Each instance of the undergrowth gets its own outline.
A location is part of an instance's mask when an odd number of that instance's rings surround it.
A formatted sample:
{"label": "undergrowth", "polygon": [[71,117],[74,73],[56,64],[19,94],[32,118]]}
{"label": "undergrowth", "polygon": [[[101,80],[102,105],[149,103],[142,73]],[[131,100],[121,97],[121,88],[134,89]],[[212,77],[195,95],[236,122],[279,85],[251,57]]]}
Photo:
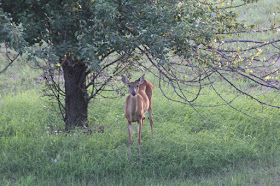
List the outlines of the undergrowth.
{"label": "undergrowth", "polygon": [[[48,108],[47,104],[36,90],[25,91],[16,95],[2,97],[0,107],[1,111],[0,118],[0,142],[1,146],[0,161],[0,171],[1,179],[0,183],[5,184],[5,180],[11,183],[29,183],[38,184],[44,179],[46,184],[52,182],[59,184],[83,183],[88,184],[106,184],[109,179],[111,183],[128,185],[150,180],[155,183],[161,179],[165,183],[171,180],[180,180],[184,183],[191,180],[195,181],[197,175],[204,175],[223,174],[231,170],[235,167],[246,166],[261,161],[277,164],[279,149],[279,122],[271,120],[267,122],[255,120],[233,110],[226,106],[217,109],[209,108],[197,109],[204,118],[200,117],[193,109],[185,105],[164,100],[155,88],[154,111],[154,121],[155,139],[151,137],[149,122],[145,120],[142,135],[143,160],[139,159],[136,137],[136,128],[134,127],[132,154],[130,159],[127,154],[128,137],[126,121],[123,115],[123,108],[124,98],[116,100],[97,100],[89,106],[89,123],[91,127],[104,126],[104,133],[95,132],[88,134],[86,130],[77,129],[68,133],[59,131],[63,126],[62,120]],[[253,114],[262,114],[264,119],[277,118],[277,112],[265,109],[261,112],[256,108]],[[237,104],[244,110],[254,107],[254,102],[247,99],[241,99]],[[201,101],[209,101],[205,95]],[[215,102],[219,100],[210,100]]]}
{"label": "undergrowth", "polygon": [[[251,115],[251,118],[225,105],[218,107],[197,107],[195,111],[191,106],[168,101],[164,98],[152,76],[146,76],[155,86],[153,101],[154,136],[152,140],[149,122],[145,119],[142,134],[142,146],[143,156],[141,160],[138,154],[136,128],[134,124],[133,143],[131,157],[129,158],[127,153],[128,139],[127,124],[123,113],[125,98],[111,100],[97,99],[89,105],[89,125],[94,130],[92,134],[83,129],[77,129],[67,133],[64,129],[64,124],[59,116],[42,96],[40,89],[43,85],[37,84],[36,79],[40,73],[27,66],[23,59],[0,76],[0,185],[127,185],[267,185],[276,185],[279,181],[280,133],[279,110],[262,106],[245,96],[240,96],[233,102],[233,106]],[[199,105],[223,104],[222,100],[212,91],[206,90],[195,104]],[[240,9],[241,20],[245,22],[253,18],[259,20],[262,14],[252,10],[257,4],[252,4]],[[220,83],[214,85],[220,93],[227,98],[233,98],[233,90]],[[274,13],[278,16],[278,12],[268,11],[267,1],[261,1],[258,7],[262,6],[266,16]],[[0,70],[4,67],[4,57],[0,55]],[[276,94],[272,92],[265,99],[280,102],[272,99]],[[256,38],[271,37],[268,35],[249,35]],[[98,127],[104,128],[104,132],[98,131]],[[166,90],[171,94],[172,90]],[[247,82],[236,82],[241,84]]]}

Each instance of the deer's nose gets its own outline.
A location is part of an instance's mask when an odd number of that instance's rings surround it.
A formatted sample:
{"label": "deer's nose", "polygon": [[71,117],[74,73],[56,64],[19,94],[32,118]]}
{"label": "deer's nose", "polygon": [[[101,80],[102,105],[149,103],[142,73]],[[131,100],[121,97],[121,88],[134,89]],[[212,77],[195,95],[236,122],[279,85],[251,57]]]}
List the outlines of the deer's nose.
{"label": "deer's nose", "polygon": [[133,91],[132,94],[132,96],[135,96],[136,94],[137,93]]}

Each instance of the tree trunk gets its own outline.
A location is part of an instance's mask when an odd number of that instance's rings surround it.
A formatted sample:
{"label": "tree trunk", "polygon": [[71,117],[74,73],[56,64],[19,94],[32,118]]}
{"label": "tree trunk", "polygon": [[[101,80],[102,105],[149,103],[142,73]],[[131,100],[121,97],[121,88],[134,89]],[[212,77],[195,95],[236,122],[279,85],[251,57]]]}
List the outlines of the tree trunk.
{"label": "tree trunk", "polygon": [[82,127],[85,125],[87,126],[88,99],[88,96],[86,86],[86,72],[87,68],[84,62],[78,60],[66,59],[62,64],[63,69],[64,73],[65,87],[65,119],[64,117],[66,130],[71,130],[69,129],[79,126],[77,127]]}

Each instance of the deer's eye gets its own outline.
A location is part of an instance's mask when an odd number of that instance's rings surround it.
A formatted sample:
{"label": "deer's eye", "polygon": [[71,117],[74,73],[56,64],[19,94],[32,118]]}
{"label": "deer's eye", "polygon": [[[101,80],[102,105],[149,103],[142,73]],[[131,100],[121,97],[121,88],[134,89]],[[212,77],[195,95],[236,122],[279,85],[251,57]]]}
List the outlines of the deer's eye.
{"label": "deer's eye", "polygon": [[138,84],[137,87],[139,86]]}
{"label": "deer's eye", "polygon": [[130,87],[130,85],[127,86]]}

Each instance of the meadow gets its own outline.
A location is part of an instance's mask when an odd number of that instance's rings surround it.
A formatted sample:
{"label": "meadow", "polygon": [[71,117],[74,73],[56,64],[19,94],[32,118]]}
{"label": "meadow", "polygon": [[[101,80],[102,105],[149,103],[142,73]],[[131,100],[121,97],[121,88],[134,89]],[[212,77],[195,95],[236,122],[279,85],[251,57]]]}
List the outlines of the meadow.
{"label": "meadow", "polygon": [[[86,130],[77,129],[67,133],[63,131],[64,123],[54,109],[42,95],[43,84],[39,84],[36,80],[40,72],[26,65],[25,59],[21,59],[0,76],[0,185],[208,185],[278,185],[280,181],[280,133],[279,110],[273,108],[262,106],[245,96],[240,96],[234,100],[233,105],[255,117],[261,118],[261,120],[254,119],[234,110],[226,105],[215,107],[196,107],[198,113],[188,105],[173,102],[165,99],[158,88],[158,81],[150,74],[146,74],[146,78],[154,84],[153,108],[154,130],[155,136],[152,140],[149,121],[145,119],[142,134],[142,144],[143,160],[139,158],[136,137],[136,125],[134,124],[132,153],[129,159],[128,154],[128,134],[126,120],[123,113],[125,97],[114,99],[96,99],[90,103],[88,116],[90,128],[96,129],[100,126],[104,127],[104,133],[94,129],[92,134],[88,134]],[[195,104],[219,104],[224,103],[213,90],[205,89]],[[239,9],[242,19],[258,16],[253,11],[256,7],[270,15],[268,8],[261,1],[259,5],[253,4],[246,7],[246,13],[243,9]],[[229,98],[234,98],[234,91],[218,81],[216,85],[218,91]],[[274,98],[279,92],[271,92],[262,96],[269,100]],[[5,59],[4,55],[0,55],[0,70],[4,67]],[[165,88],[168,94],[172,95],[172,91],[167,85]],[[139,72],[134,75],[133,80],[139,77],[143,72]],[[273,100],[280,105],[280,99]],[[256,33],[256,37],[263,37]],[[241,85],[247,83],[240,81]]]}

